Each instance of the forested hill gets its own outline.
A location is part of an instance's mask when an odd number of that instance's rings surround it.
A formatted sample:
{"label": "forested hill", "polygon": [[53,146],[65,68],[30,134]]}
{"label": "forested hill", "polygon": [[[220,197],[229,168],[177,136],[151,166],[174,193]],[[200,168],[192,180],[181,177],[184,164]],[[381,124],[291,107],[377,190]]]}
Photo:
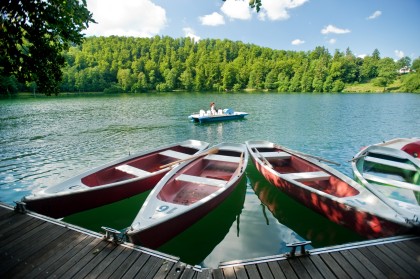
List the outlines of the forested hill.
{"label": "forested hill", "polygon": [[381,58],[379,50],[375,49],[372,54],[363,58],[357,58],[348,48],[345,52],[337,51],[332,54],[324,47],[317,47],[313,51],[303,52],[276,50],[229,40],[205,39],[195,42],[188,38],[175,39],[168,37],[138,38],[114,36],[110,37],[90,37],[80,46],[70,48],[64,55],[69,65],[63,69],[63,79],[61,90],[67,92],[136,92],[181,90],[192,91],[237,91],[246,89],[269,90],[281,92],[341,92],[347,84],[361,83],[371,81],[384,89],[396,79],[400,77],[398,70],[405,66],[416,68],[417,72],[402,76],[402,91],[409,92],[420,92],[420,57],[412,61],[407,56],[396,62],[390,58]]}

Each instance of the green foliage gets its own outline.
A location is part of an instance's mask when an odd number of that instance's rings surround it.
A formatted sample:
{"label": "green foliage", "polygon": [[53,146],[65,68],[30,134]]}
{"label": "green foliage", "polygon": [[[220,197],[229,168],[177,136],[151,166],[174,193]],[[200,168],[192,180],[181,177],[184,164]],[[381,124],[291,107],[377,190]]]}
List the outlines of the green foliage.
{"label": "green foliage", "polygon": [[420,57],[415,59],[414,58],[412,65],[412,69],[417,72],[420,72]]}
{"label": "green foliage", "polygon": [[302,52],[276,50],[227,40],[205,39],[196,43],[188,38],[173,39],[169,37],[137,38],[114,37],[90,37],[80,46],[71,47],[64,55],[69,64],[63,70],[64,78],[60,89],[70,91],[100,92],[110,87],[117,87],[120,92],[171,91],[175,90],[198,91],[238,91],[246,89],[267,90],[282,92],[342,92],[346,85],[373,80],[385,88],[397,77],[397,65],[391,58],[379,58],[379,52],[375,50],[373,55],[357,59],[348,48],[345,53],[337,51],[332,56],[325,47],[317,47],[314,51]]}
{"label": "green foliage", "polygon": [[418,72],[414,73],[410,73],[403,77],[404,82],[403,89],[404,91],[409,92],[420,93],[420,73]]}
{"label": "green foliage", "polygon": [[[92,14],[87,10],[86,0],[48,1],[27,1],[3,0],[0,8],[1,14],[0,23],[1,27],[0,32],[0,73],[2,79],[15,76],[20,83],[36,82],[38,90],[49,94],[58,92],[60,82],[62,78],[61,70],[66,60],[62,54],[72,43],[79,44],[83,41],[82,31],[87,28],[89,23],[93,23]],[[9,90],[2,86],[0,92],[6,92]]]}

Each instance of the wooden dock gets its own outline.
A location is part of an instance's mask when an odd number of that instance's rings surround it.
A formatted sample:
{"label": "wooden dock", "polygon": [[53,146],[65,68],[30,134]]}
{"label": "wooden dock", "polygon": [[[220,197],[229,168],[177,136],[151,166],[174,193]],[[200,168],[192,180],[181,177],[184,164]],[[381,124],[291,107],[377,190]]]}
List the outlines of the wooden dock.
{"label": "wooden dock", "polygon": [[403,236],[310,250],[309,255],[299,256],[300,252],[296,252],[296,258],[285,255],[277,255],[255,259],[221,263],[220,267],[215,269],[205,269],[180,262],[179,258],[127,243],[117,244],[104,238],[104,235],[90,231],[33,213],[17,213],[8,205],[0,204],[0,278],[108,278],[259,278],[400,278],[420,278],[420,236]]}

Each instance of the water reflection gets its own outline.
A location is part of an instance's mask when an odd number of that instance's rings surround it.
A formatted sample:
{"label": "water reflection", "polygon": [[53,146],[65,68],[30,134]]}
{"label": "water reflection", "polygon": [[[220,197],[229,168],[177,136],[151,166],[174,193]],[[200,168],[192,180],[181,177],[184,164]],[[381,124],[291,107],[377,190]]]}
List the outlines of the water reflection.
{"label": "water reflection", "polygon": [[[238,238],[240,234],[240,216],[244,205],[246,189],[246,180],[243,178],[237,187],[225,201],[199,221],[189,228],[162,246],[157,250],[180,257],[182,261],[193,265],[198,264],[206,266],[216,267],[221,260],[217,255],[211,263],[203,260],[222,242],[229,233],[233,233]],[[230,251],[229,247],[224,246],[224,251]]]}
{"label": "water reflection", "polygon": [[248,166],[256,172],[248,172],[253,174],[251,177],[251,184],[256,194],[261,201],[263,208],[267,208],[279,222],[294,232],[302,238],[301,240],[311,240],[313,247],[322,247],[344,243],[363,240],[364,238],[360,236],[351,230],[332,222],[297,202],[266,181],[257,171],[254,167]]}

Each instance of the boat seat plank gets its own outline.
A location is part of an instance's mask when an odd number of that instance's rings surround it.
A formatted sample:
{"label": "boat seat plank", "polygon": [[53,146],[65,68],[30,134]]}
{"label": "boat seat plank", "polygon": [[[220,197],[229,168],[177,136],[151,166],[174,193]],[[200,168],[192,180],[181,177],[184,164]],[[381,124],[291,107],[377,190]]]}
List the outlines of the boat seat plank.
{"label": "boat seat plank", "polygon": [[160,154],[166,156],[171,157],[182,160],[182,159],[186,159],[190,157],[192,155],[184,153],[172,150],[166,150],[159,153]]}
{"label": "boat seat plank", "polygon": [[133,175],[139,177],[144,177],[150,175],[151,173],[147,171],[141,169],[128,165],[120,165],[116,167],[117,170]]}
{"label": "boat seat plank", "polygon": [[363,176],[366,180],[388,185],[393,185],[397,187],[403,188],[415,191],[420,191],[420,185],[417,185],[405,182],[387,178],[374,175],[366,173],[364,173]]}
{"label": "boat seat plank", "polygon": [[293,180],[300,181],[310,181],[323,180],[327,180],[331,177],[330,176],[329,174],[322,171],[317,171],[315,172],[308,172],[292,173],[284,174],[283,177],[286,178]]}
{"label": "boat seat plank", "polygon": [[214,154],[210,154],[203,158],[211,161],[212,160],[223,161],[227,162],[238,163],[240,162],[240,157],[229,156],[223,155]]}
{"label": "boat seat plank", "polygon": [[260,152],[261,156],[262,156],[266,158],[286,159],[290,159],[291,157],[291,155],[285,152]]}
{"label": "boat seat plank", "polygon": [[181,174],[175,179],[178,181],[189,182],[193,183],[211,185],[211,186],[224,187],[227,183],[227,181],[217,179],[209,178],[204,177]]}
{"label": "boat seat plank", "polygon": [[416,167],[413,165],[405,163],[397,162],[390,160],[383,159],[369,156],[366,156],[364,159],[365,161],[378,164],[389,166],[393,167],[407,170],[412,171],[416,171]]}

